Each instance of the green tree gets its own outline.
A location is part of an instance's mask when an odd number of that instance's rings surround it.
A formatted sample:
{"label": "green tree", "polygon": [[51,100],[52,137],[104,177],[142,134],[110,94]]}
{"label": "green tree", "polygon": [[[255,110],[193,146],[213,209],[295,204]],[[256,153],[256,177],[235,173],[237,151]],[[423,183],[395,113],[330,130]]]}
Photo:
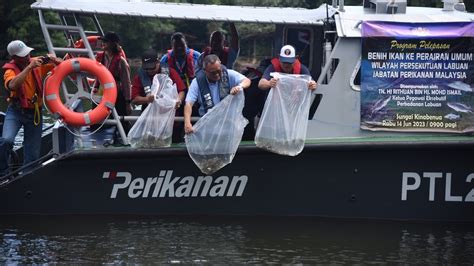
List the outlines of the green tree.
{"label": "green tree", "polygon": [[[191,42],[199,48],[207,44],[209,33],[218,28],[226,31],[226,24],[218,23],[174,21],[140,18],[109,16],[101,16],[100,18],[104,30],[112,30],[118,32],[122,37],[124,46],[129,56],[138,57],[143,50],[149,47],[153,47],[159,50],[163,50],[169,47],[169,35],[175,31],[181,31],[187,34]],[[30,7],[34,0],[1,0],[0,5],[0,60],[6,60],[7,56],[6,47],[11,40],[20,39],[36,49],[35,54],[46,53],[46,47],[41,29],[39,25],[37,12]],[[247,5],[315,8],[324,3],[332,3],[332,0],[164,0],[168,2],[175,2],[201,4]],[[242,38],[267,32],[271,29],[272,25],[261,25],[239,24],[239,31]],[[419,5],[437,7],[443,6],[440,0],[408,0],[408,5]],[[56,46],[62,46],[66,44],[62,31],[50,31],[53,42]],[[44,12],[47,22],[57,22],[60,20],[54,12]],[[361,5],[363,0],[345,0],[345,5]],[[469,12],[474,12],[474,1],[464,1]]]}
{"label": "green tree", "polygon": [[[38,13],[30,7],[34,0],[5,0],[0,5],[1,22],[0,41],[1,50],[0,55],[2,60],[5,60],[7,56],[6,47],[11,40],[19,39],[24,41],[28,45],[36,49],[35,54],[43,54],[47,52],[46,46],[41,29],[39,24]],[[50,32],[53,43],[60,45],[64,45],[65,43],[61,32],[55,31]],[[44,14],[47,21],[52,21],[59,22],[59,18],[52,12],[45,12]]]}
{"label": "green tree", "polygon": [[174,32],[176,27],[175,24],[166,21],[149,18],[126,17],[106,16],[100,16],[99,20],[104,31],[114,31],[118,33],[122,40],[122,44],[129,57],[140,57],[141,52],[149,48],[159,48],[161,42],[160,37],[169,35]]}

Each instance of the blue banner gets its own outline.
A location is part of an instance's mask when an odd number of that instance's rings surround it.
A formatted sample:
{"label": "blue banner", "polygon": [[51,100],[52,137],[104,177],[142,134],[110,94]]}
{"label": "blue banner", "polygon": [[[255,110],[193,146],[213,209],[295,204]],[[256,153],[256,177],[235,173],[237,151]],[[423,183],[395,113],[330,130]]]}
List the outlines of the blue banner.
{"label": "blue banner", "polygon": [[361,97],[361,128],[369,130],[414,131],[453,132],[461,133],[474,131],[474,22],[454,23],[405,23],[383,22],[363,22],[362,27]]}

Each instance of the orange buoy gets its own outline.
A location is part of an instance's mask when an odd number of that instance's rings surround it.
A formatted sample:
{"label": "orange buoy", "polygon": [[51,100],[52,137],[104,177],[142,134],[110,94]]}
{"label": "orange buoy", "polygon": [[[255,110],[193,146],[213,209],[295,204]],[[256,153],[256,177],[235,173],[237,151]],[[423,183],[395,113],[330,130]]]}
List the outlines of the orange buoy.
{"label": "orange buoy", "polygon": [[[93,36],[87,36],[87,39],[92,49],[97,49],[102,48],[97,44],[99,43],[98,41],[100,36],[95,36],[95,35]],[[84,42],[81,38],[74,43],[74,47],[77,48],[85,48]]]}
{"label": "orange buoy", "polygon": [[[99,41],[99,36],[93,35],[95,36],[88,36],[87,39],[93,51],[94,50],[100,49],[102,48]],[[84,42],[81,38],[74,43],[74,48],[85,48]],[[64,58],[64,59],[68,59],[76,57],[85,57],[67,53]]]}
{"label": "orange buoy", "polygon": [[[93,35],[91,36],[87,36],[87,39],[91,47],[94,51],[102,49],[102,45],[99,38],[102,36]],[[74,43],[74,48],[85,48],[84,42],[81,38]],[[120,50],[120,55],[126,59],[126,55],[123,49]],[[76,57],[69,54],[66,54],[65,59]]]}
{"label": "orange buoy", "polygon": [[[74,58],[66,60],[57,66],[53,71],[51,76],[47,79],[44,90],[45,98],[45,103],[50,111],[56,118],[61,119],[67,124],[74,126],[80,126],[96,124],[104,120],[109,115],[110,111],[114,108],[117,95],[116,83],[112,75],[105,66],[94,60],[87,58]],[[76,112],[67,108],[63,103],[60,96],[59,91],[62,81],[65,77],[71,73],[76,73],[81,71],[87,72],[96,76],[104,88],[101,102],[93,109],[86,112]]]}

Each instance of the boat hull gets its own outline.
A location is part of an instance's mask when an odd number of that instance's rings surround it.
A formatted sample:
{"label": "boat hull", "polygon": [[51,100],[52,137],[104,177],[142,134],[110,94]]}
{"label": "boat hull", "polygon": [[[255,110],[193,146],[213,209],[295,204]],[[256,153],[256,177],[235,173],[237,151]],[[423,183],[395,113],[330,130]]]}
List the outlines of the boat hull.
{"label": "boat hull", "polygon": [[252,145],[240,147],[232,163],[208,177],[201,173],[189,157],[185,147],[151,150],[118,149],[79,151],[60,157],[30,174],[21,177],[0,188],[0,214],[133,214],[156,215],[246,215],[311,216],[417,220],[474,221],[474,165],[471,161],[474,150],[474,145],[460,142],[447,144],[437,143],[397,143],[307,144],[303,152],[295,157],[281,156],[264,151]]}

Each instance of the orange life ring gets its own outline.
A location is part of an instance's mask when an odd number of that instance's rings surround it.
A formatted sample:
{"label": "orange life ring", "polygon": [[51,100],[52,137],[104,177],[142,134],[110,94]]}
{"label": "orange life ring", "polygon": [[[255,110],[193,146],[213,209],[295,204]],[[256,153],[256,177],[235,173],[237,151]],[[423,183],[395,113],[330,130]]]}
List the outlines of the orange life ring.
{"label": "orange life ring", "polygon": [[[97,45],[100,43],[98,38],[101,36],[97,36],[95,35],[93,36],[88,36],[87,39],[93,51],[96,50],[101,49],[102,47]],[[81,38],[74,43],[74,48],[85,48],[84,42]],[[84,57],[80,55],[76,55],[67,53],[64,58],[64,59],[68,59],[76,57]]]}
{"label": "orange life ring", "polygon": [[[80,126],[96,124],[104,120],[109,115],[110,111],[114,108],[117,95],[116,83],[112,75],[105,66],[94,60],[87,58],[75,58],[66,60],[57,66],[53,71],[51,76],[47,79],[44,92],[45,94],[45,102],[48,108],[54,117],[62,119],[67,124],[75,126]],[[94,74],[98,78],[104,89],[102,99],[98,106],[93,109],[86,112],[75,112],[69,109],[62,103],[59,91],[62,80],[68,75],[73,72],[79,72],[80,70]]]}
{"label": "orange life ring", "polygon": [[[102,47],[97,47],[98,39],[101,36],[97,36],[93,35],[95,36],[88,36],[87,39],[92,49],[94,50],[94,48],[97,49]],[[85,48],[84,42],[81,38],[74,43],[74,47],[77,48]]]}
{"label": "orange life ring", "polygon": [[[93,35],[91,36],[87,36],[87,39],[93,51],[100,50],[103,48],[99,39],[101,36]],[[84,42],[81,38],[74,43],[74,48],[85,48]],[[122,57],[126,58],[127,60],[126,55],[123,49],[121,49],[120,53]],[[73,56],[68,53],[67,55],[66,53],[65,59],[73,58],[75,56]]]}

